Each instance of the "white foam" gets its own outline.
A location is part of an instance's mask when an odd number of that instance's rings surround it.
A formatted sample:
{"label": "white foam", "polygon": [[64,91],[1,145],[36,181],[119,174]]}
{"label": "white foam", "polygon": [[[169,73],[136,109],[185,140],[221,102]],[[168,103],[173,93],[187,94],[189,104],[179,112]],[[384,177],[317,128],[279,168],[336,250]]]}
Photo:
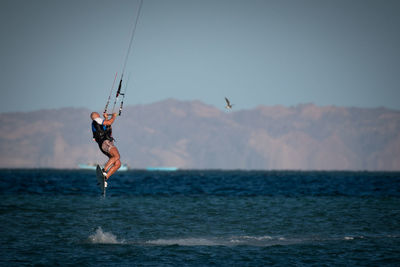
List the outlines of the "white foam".
{"label": "white foam", "polygon": [[284,237],[276,236],[278,237],[273,237],[268,235],[258,236],[252,236],[245,235],[241,236],[234,236],[230,237],[230,245],[239,245],[260,246],[267,246],[282,245],[288,243],[297,243],[297,240],[292,240],[288,240]]}
{"label": "white foam", "polygon": [[169,246],[167,245],[191,246],[215,246],[222,245],[212,240],[205,238],[182,238],[180,239],[159,239],[145,242],[148,244],[155,245]]}
{"label": "white foam", "polygon": [[[309,238],[291,238],[280,236],[274,236],[264,235],[256,236],[244,235],[220,237],[179,237],[167,239],[162,238],[153,240],[141,241],[125,242],[125,240],[118,240],[116,236],[108,232],[103,232],[102,228],[98,227],[93,235],[90,235],[88,239],[90,243],[99,244],[140,244],[144,245],[167,246],[226,246],[230,247],[237,246],[253,246],[264,247],[280,245],[288,245],[302,243],[312,243],[327,240],[339,240],[334,238],[318,238],[318,239],[307,237]],[[340,239],[348,241],[351,240],[366,238],[363,236],[342,236]]]}
{"label": "white foam", "polygon": [[190,237],[186,238],[160,239],[147,241],[144,243],[151,245],[168,246],[172,245],[185,246],[236,246],[240,245],[261,246],[270,246],[287,243],[286,239],[282,237],[260,236],[232,236],[227,238],[221,237],[210,237],[194,238]]}
{"label": "white foam", "polygon": [[274,239],[270,236],[238,236],[238,238],[241,238],[247,240],[255,240],[259,241],[264,240],[270,240]]}
{"label": "white foam", "polygon": [[103,231],[101,227],[98,227],[93,235],[90,235],[89,238],[88,238],[91,243],[100,244],[121,244],[125,242],[123,241],[118,241],[115,235],[111,234],[113,233],[103,232]]}

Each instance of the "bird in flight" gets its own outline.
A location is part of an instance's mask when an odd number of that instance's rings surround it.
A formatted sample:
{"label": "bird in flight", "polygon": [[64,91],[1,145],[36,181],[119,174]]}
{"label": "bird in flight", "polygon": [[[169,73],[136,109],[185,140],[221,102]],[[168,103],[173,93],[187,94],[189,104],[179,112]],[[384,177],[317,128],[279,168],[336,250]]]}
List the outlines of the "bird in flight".
{"label": "bird in flight", "polygon": [[225,97],[226,104],[225,108],[228,109],[232,109],[233,104],[231,104],[229,100]]}

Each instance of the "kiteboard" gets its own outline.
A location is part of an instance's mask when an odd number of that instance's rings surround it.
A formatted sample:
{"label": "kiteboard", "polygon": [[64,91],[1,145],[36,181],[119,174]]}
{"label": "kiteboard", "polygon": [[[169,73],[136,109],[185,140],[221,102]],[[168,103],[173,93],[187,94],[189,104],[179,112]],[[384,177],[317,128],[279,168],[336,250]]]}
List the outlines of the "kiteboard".
{"label": "kiteboard", "polygon": [[105,196],[106,189],[105,184],[105,176],[104,178],[103,173],[101,168],[98,164],[96,168],[96,173],[98,184],[101,190],[103,195]]}

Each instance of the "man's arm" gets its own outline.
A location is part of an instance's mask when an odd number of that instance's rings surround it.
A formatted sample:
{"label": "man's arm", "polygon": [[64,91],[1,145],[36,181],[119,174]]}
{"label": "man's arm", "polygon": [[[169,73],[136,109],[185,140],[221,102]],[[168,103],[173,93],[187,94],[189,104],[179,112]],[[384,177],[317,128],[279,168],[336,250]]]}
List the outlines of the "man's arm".
{"label": "man's arm", "polygon": [[103,125],[110,125],[114,122],[116,117],[117,117],[117,113],[113,113],[111,119],[108,119],[108,115],[107,113],[103,113],[103,115],[105,119],[103,122]]}

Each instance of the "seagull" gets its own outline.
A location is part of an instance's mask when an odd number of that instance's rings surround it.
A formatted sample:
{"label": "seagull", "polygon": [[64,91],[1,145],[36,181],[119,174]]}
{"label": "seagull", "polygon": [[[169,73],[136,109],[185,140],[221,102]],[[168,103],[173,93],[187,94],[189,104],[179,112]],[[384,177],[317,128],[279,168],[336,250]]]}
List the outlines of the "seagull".
{"label": "seagull", "polygon": [[232,109],[233,104],[230,104],[230,102],[225,96],[225,100],[227,104],[225,107],[227,109]]}

